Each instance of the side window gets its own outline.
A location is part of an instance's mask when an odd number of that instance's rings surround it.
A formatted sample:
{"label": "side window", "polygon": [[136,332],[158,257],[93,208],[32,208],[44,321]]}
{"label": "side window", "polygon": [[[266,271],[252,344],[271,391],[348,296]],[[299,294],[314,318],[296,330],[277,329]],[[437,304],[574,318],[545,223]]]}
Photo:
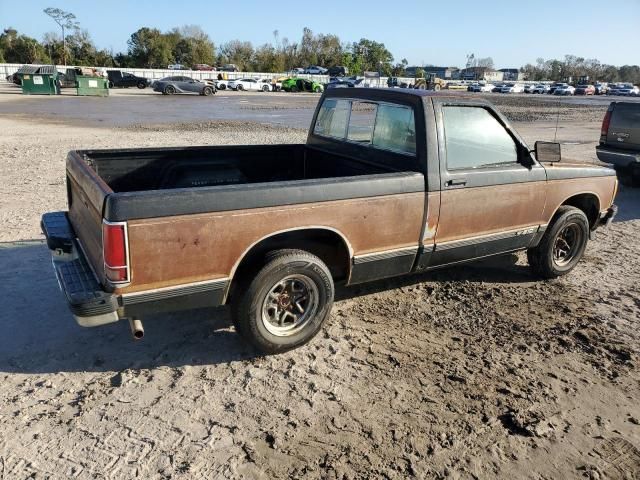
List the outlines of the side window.
{"label": "side window", "polygon": [[446,151],[447,155],[447,168],[450,170],[479,168],[497,166],[518,163],[517,151],[515,142],[502,125],[491,115],[489,111],[481,107],[451,106],[445,106],[443,109]]}
{"label": "side window", "polygon": [[368,145],[372,143],[373,134],[378,108],[377,104],[369,102],[353,101],[352,104],[348,132],[348,140]]}
{"label": "side window", "polygon": [[385,104],[381,104],[378,108],[377,116],[373,138],[373,146],[380,148],[398,151],[406,153],[415,154],[416,150],[415,122],[413,109],[408,107]]}
{"label": "side window", "polygon": [[314,130],[315,134],[341,139],[345,139],[350,110],[350,101],[346,100],[326,99],[323,103],[318,115]]}

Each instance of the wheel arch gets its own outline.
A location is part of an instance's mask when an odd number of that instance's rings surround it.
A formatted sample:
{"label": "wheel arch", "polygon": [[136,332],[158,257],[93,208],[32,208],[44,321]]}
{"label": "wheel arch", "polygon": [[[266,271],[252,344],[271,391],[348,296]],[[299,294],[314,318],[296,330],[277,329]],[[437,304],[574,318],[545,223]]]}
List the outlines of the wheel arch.
{"label": "wheel arch", "polygon": [[552,218],[556,216],[558,209],[562,206],[572,206],[579,209],[585,213],[589,222],[590,227],[593,228],[598,220],[600,211],[601,201],[598,195],[594,192],[588,191],[574,194],[564,200],[556,209],[553,213]]}
{"label": "wheel arch", "polygon": [[229,296],[233,296],[233,291],[248,272],[264,264],[266,254],[274,250],[287,249],[297,249],[307,251],[317,256],[326,264],[335,280],[348,280],[351,274],[351,266],[354,253],[351,244],[343,233],[334,228],[326,226],[308,226],[272,232],[249,245],[235,263],[229,275],[230,280],[228,289],[224,297],[223,303],[227,302]]}

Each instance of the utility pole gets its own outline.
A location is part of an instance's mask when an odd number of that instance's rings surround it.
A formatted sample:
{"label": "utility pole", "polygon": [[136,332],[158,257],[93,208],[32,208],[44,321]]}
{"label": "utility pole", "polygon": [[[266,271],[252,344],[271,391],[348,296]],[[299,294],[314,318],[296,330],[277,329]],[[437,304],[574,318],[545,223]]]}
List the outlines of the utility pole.
{"label": "utility pole", "polygon": [[43,10],[45,14],[49,16],[60,26],[62,30],[63,48],[63,63],[66,67],[66,42],[65,29],[79,29],[79,23],[76,19],[75,15],[57,8],[50,7]]}

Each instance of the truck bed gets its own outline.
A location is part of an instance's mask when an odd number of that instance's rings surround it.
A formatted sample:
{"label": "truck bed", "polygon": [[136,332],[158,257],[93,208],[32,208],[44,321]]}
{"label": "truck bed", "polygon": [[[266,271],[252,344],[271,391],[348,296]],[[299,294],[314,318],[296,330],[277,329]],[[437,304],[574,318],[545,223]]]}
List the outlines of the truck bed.
{"label": "truck bed", "polygon": [[132,192],[231,185],[341,177],[386,173],[393,171],[388,167],[365,161],[349,159],[310,148],[303,144],[283,145],[229,146],[153,149],[82,151],[82,158],[110,188],[114,192]]}

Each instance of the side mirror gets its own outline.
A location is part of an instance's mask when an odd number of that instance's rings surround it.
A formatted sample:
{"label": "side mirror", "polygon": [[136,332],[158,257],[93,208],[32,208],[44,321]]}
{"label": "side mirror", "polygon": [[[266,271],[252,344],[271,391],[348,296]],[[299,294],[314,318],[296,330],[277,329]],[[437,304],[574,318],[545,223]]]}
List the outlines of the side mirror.
{"label": "side mirror", "polygon": [[553,163],[561,161],[561,146],[559,143],[539,141],[535,141],[535,148],[534,152],[537,160],[542,163]]}

